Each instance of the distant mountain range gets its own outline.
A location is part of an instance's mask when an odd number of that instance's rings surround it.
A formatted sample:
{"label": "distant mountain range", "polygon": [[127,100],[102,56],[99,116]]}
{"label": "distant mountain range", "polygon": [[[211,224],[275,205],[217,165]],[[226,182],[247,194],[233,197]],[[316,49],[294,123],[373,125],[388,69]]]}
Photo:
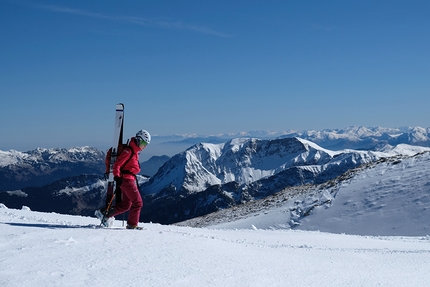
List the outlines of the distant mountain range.
{"label": "distant mountain range", "polygon": [[[324,183],[341,175],[352,168],[387,157],[400,154],[411,155],[428,150],[430,143],[428,128],[380,128],[351,127],[343,130],[331,130],[275,133],[271,132],[251,132],[232,139],[225,135],[203,138],[182,136],[170,137],[170,141],[163,142],[161,138],[155,141],[155,145],[176,145],[189,147],[171,157],[165,156],[156,156],[142,163],[142,173],[151,176],[150,180],[140,177],[141,191],[146,203],[141,215],[141,220],[147,222],[174,223],[210,213],[219,210],[267,197],[288,187]],[[0,201],[13,208],[25,205],[30,206],[33,210],[52,211],[74,214],[91,215],[93,209],[98,207],[103,201],[105,189],[103,178],[105,153],[90,147],[68,149],[39,149],[27,152],[0,152]],[[191,145],[197,139],[198,143]]]}
{"label": "distant mountain range", "polygon": [[279,132],[271,131],[255,131],[214,135],[207,136],[203,135],[188,134],[169,136],[154,136],[155,142],[164,146],[185,145],[190,146],[201,142],[210,143],[222,143],[235,138],[248,138],[273,139],[291,137],[297,137],[311,141],[325,148],[336,150],[349,148],[354,149],[373,149],[379,144],[389,144],[393,146],[404,143],[405,144],[425,146],[430,146],[430,128],[414,127],[387,128],[383,127],[374,127],[352,126],[342,129],[307,130],[299,131],[292,130]]}
{"label": "distant mountain range", "polygon": [[84,174],[102,174],[104,162],[104,153],[94,148],[86,147],[79,147],[68,149],[50,149],[40,148],[26,152],[11,151],[7,152],[0,151],[0,191],[13,190],[33,186],[41,186],[62,178]]}
{"label": "distant mountain range", "polygon": [[150,177],[156,174],[158,170],[164,163],[170,159],[170,157],[165,155],[161,155],[163,156],[153,156],[148,160],[144,162],[141,163],[141,170],[140,174],[145,176]]}
{"label": "distant mountain range", "polygon": [[299,132],[295,132],[284,135],[283,137],[291,137],[291,136],[303,138],[329,149],[336,150],[351,148],[350,149],[376,150],[387,145],[395,146],[401,144],[417,145],[420,146],[430,147],[430,128],[414,127],[391,128],[373,127],[368,128],[363,126],[357,127],[352,126],[345,129],[330,129],[319,131],[310,130]]}
{"label": "distant mountain range", "polygon": [[47,212],[55,212],[65,214],[69,214],[90,216],[94,214],[94,210],[102,206],[105,200],[105,196],[107,185],[103,177],[99,175],[78,175],[60,179],[48,184],[41,186],[26,187],[18,190],[6,191],[0,192],[0,202],[13,208],[20,208],[23,206],[29,206],[35,210]]}
{"label": "distant mountain range", "polygon": [[430,128],[414,127],[387,128],[381,127],[374,127],[352,126],[344,129],[333,129],[296,131],[292,130],[279,132],[271,131],[255,131],[214,135],[199,135],[191,134],[164,136],[154,136],[150,147],[142,154],[142,158],[149,158],[154,155],[165,155],[172,156],[185,150],[195,144],[203,142],[216,144],[225,142],[235,138],[245,138],[274,139],[292,137],[297,137],[311,141],[324,148],[335,150],[349,149],[364,150],[373,150],[378,148],[378,146],[405,144],[416,145],[430,147]]}

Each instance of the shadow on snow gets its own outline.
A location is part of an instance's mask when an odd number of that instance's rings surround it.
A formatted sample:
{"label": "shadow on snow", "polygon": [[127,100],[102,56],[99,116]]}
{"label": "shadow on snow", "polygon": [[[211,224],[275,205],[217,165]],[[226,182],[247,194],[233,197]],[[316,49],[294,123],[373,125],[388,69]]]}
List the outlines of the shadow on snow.
{"label": "shadow on snow", "polygon": [[46,228],[53,229],[67,229],[80,228],[93,229],[97,229],[102,228],[101,226],[92,224],[88,225],[71,225],[53,224],[33,223],[7,223],[3,222],[2,224],[6,224],[11,226],[26,227]]}

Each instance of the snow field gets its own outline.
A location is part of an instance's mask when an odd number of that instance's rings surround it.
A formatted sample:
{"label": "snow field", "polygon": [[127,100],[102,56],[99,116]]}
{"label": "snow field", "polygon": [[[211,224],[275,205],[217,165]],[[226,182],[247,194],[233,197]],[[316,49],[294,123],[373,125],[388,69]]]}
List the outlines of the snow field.
{"label": "snow field", "polygon": [[324,206],[315,208],[311,216],[303,218],[298,229],[309,230],[317,230],[329,232],[368,235],[397,235],[422,236],[430,234],[430,227],[428,219],[430,218],[430,181],[429,177],[430,163],[430,154],[425,154],[400,160],[394,163],[383,163],[372,168],[363,170],[349,182],[342,185],[328,209]]}
{"label": "snow field", "polygon": [[285,286],[289,285],[300,286],[428,286],[430,279],[428,268],[430,261],[430,240],[429,236],[413,237],[386,237],[358,236],[307,231],[277,230],[229,230],[141,224],[146,230],[122,230],[120,221],[116,221],[114,229],[98,229],[98,219],[92,218],[9,209],[0,207],[0,286],[107,286]]}

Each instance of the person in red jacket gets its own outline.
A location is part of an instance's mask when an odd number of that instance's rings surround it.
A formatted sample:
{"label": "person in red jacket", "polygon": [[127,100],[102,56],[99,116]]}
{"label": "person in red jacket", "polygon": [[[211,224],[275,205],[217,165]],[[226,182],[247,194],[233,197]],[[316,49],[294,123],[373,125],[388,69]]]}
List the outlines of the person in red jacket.
{"label": "person in red jacket", "polygon": [[136,176],[140,171],[139,156],[139,152],[143,150],[150,142],[151,138],[150,134],[145,130],[141,130],[135,135],[137,136],[131,138],[128,146],[124,148],[117,158],[113,166],[113,173],[117,186],[119,186],[122,192],[122,199],[113,206],[108,212],[106,216],[103,216],[103,214],[100,210],[96,211],[96,216],[100,218],[104,226],[109,227],[113,225],[114,216],[121,214],[125,212],[129,211],[126,229],[134,229],[138,228],[138,225],[141,208],[143,207],[143,203],[137,184]]}

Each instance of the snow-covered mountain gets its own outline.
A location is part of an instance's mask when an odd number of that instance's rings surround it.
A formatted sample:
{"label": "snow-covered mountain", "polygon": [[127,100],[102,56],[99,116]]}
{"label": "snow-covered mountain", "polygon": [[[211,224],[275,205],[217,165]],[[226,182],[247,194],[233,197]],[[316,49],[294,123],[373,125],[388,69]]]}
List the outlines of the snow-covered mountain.
{"label": "snow-covered mountain", "polygon": [[317,185],[312,185],[287,188],[275,194],[262,199],[186,221],[176,224],[184,226],[236,229],[294,229],[363,235],[407,236],[422,236],[430,234],[430,228],[428,221],[430,214],[430,181],[428,176],[430,169],[430,151],[411,156],[399,155],[387,158],[383,158],[350,170],[333,180]]}
{"label": "snow-covered mountain", "polygon": [[56,148],[52,149],[38,148],[38,149],[26,152],[21,152],[12,150],[7,152],[0,150],[0,180],[0,191],[5,191],[18,189],[30,186],[41,186],[62,178],[83,174],[101,174],[104,170],[104,153],[94,148],[88,147],[75,147],[77,148],[63,149]]}
{"label": "snow-covered mountain", "polygon": [[169,223],[177,222],[254,200],[263,198],[280,191],[287,187],[321,183],[331,180],[355,167],[397,154],[406,154],[410,155],[430,149],[421,147],[402,145],[384,152],[347,150],[337,151],[331,151],[320,147],[312,142],[298,138],[288,138],[272,140],[249,139],[239,138],[220,144],[198,144],[179,154],[170,159],[141,189],[145,194],[146,207],[142,213],[142,218],[146,221]]}
{"label": "snow-covered mountain", "polygon": [[107,184],[101,175],[79,175],[60,179],[40,187],[27,187],[16,190],[0,192],[0,202],[12,208],[19,208],[24,205],[29,206],[35,210],[47,212],[55,212],[64,214],[85,215],[93,215],[95,209],[101,207],[104,202]]}

